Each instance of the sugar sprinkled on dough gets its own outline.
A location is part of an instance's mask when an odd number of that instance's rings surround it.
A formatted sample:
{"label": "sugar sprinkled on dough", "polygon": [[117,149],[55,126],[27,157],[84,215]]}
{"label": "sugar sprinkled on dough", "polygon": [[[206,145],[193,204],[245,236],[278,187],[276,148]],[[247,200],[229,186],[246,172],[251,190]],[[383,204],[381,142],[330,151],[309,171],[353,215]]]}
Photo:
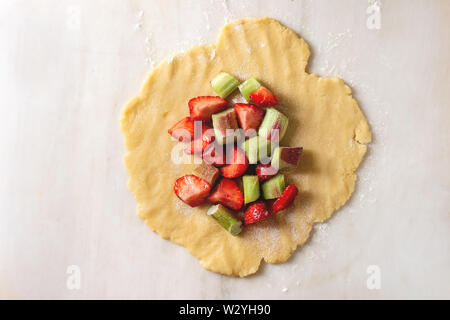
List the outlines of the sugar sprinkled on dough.
{"label": "sugar sprinkled on dough", "polygon": [[180,212],[186,215],[189,215],[195,213],[194,209],[180,200],[179,199],[175,199],[176,203],[175,202],[175,206],[178,212]]}

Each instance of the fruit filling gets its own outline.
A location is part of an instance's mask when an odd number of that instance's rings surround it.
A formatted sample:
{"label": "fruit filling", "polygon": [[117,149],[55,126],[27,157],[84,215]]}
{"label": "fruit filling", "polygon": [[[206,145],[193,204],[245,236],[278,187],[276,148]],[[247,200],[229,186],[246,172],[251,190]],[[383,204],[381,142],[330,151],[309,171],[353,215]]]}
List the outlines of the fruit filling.
{"label": "fruit filling", "polygon": [[215,167],[211,165],[204,162],[202,164],[198,166],[194,169],[193,174],[201,178],[207,182],[211,185],[214,185],[220,174],[218,169]]}
{"label": "fruit filling", "polygon": [[175,139],[179,141],[185,141],[183,142],[192,141],[194,138],[194,122],[190,117],[186,117],[178,122],[172,127],[168,130],[168,133]]}
{"label": "fruit filling", "polygon": [[259,221],[265,220],[266,219],[271,215],[266,203],[262,201],[258,201],[260,202],[256,202],[249,206],[245,212],[244,219],[245,225],[249,225]]}
{"label": "fruit filling", "polygon": [[247,170],[249,165],[248,160],[246,156],[244,151],[236,147],[235,146],[232,150],[227,152],[227,164],[220,169],[222,176],[229,178],[236,178],[242,176]]}
{"label": "fruit filling", "polygon": [[285,187],[285,182],[284,175],[280,174],[278,174],[263,183],[262,186],[263,195],[264,199],[268,200],[272,199],[276,199],[280,197]]}
{"label": "fruit filling", "polygon": [[273,93],[265,87],[261,86],[254,92],[250,93],[249,97],[254,104],[261,107],[268,107],[277,105],[278,103],[277,99]]}
{"label": "fruit filling", "polygon": [[276,141],[280,142],[286,133],[289,121],[287,117],[283,114],[274,108],[267,108],[265,116],[259,128],[259,133],[258,131],[259,136],[266,140],[271,141]]}
{"label": "fruit filling", "polygon": [[183,201],[192,207],[195,207],[203,204],[207,196],[209,195],[211,188],[210,184],[204,180],[194,175],[186,175],[177,179],[174,186],[174,191],[177,196]]}
{"label": "fruit filling", "polygon": [[256,133],[262,122],[264,117],[264,110],[254,105],[240,103],[236,103],[234,106],[240,126],[244,132],[246,137],[252,136],[252,133]]}
{"label": "fruit filling", "polygon": [[199,96],[201,97],[194,98],[189,101],[188,104],[190,112],[190,116],[191,120],[209,121],[212,115],[221,111],[225,109],[228,103],[227,100],[220,97],[210,96]]}
{"label": "fruit filling", "polygon": [[233,236],[237,236],[242,230],[242,221],[237,220],[223,205],[219,204],[211,207],[206,213],[211,216],[226,230],[230,232]]}
{"label": "fruit filling", "polygon": [[300,156],[302,152],[303,147],[277,147],[274,152],[272,158],[271,162],[271,166],[281,171],[285,171],[293,169],[297,167]]}
{"label": "fruit filling", "polygon": [[239,84],[239,89],[241,93],[248,102],[250,102],[250,94],[254,92],[260,88],[262,86],[261,85],[256,79],[252,77],[247,80],[240,85]]}
{"label": "fruit filling", "polygon": [[209,203],[215,204],[219,203],[229,208],[234,210],[238,210],[242,207],[244,200],[244,196],[242,192],[237,183],[233,180],[227,178],[223,178],[217,185],[214,189],[211,194],[207,199]]}
{"label": "fruit filling", "polygon": [[243,183],[244,195],[244,203],[247,204],[255,201],[259,199],[260,195],[260,189],[258,176],[252,175],[244,175],[242,179]]}
{"label": "fruit filling", "polygon": [[259,162],[266,162],[265,160],[269,158],[271,154],[271,142],[261,138],[257,136],[244,140],[242,148],[246,154],[250,164],[256,164]]}
{"label": "fruit filling", "polygon": [[[277,110],[278,101],[275,95],[255,78],[251,77],[241,84],[233,75],[222,71],[211,82],[211,86],[218,96],[200,96],[188,100],[189,115],[175,123],[168,131],[169,135],[185,146],[185,152],[199,159],[198,165],[188,174],[176,179],[174,186],[174,192],[179,199],[191,207],[196,207],[208,203],[213,204],[206,213],[225,230],[235,237],[246,228],[257,222],[268,219],[273,215],[292,207],[299,192],[297,187],[291,184],[286,187],[285,173],[298,167],[303,147],[280,146],[280,142],[287,132],[289,121],[287,116]],[[235,103],[231,109],[226,98],[238,87],[241,94],[248,103]]]}
{"label": "fruit filling", "polygon": [[239,81],[231,75],[225,72],[222,72],[214,78],[211,82],[212,87],[213,89],[220,97],[225,98],[235,90],[239,85]]}
{"label": "fruit filling", "polygon": [[239,134],[236,113],[234,109],[231,108],[216,114],[212,115],[212,120],[215,136],[218,143],[222,144],[233,143],[236,139]]}
{"label": "fruit filling", "polygon": [[200,132],[200,133],[197,138],[197,134],[194,134],[194,139],[190,142],[190,146],[187,148],[185,150],[187,154],[196,154],[201,153],[214,141],[215,137],[213,129],[205,125],[200,126],[202,127],[194,127],[196,128],[196,132]]}

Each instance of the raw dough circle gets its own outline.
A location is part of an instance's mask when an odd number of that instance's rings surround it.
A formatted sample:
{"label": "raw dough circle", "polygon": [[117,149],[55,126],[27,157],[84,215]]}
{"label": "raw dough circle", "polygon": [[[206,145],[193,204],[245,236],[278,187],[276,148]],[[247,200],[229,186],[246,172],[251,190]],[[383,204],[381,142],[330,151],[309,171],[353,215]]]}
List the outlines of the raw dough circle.
{"label": "raw dough circle", "polygon": [[[199,259],[202,266],[208,270],[234,276],[246,276],[257,272],[262,259],[269,263],[280,263],[286,261],[297,247],[307,240],[313,224],[327,219],[348,200],[354,189],[356,178],[355,172],[366,151],[371,135],[367,121],[351,94],[351,90],[342,80],[335,78],[322,78],[305,71],[310,53],[307,43],[277,21],[269,18],[236,20],[224,26],[215,45],[197,46],[161,63],[151,72],[139,95],[130,101],[123,110],[121,125],[128,153],[125,157],[125,164],[130,177],[128,185],[138,202],[137,212],[150,228],[161,236],[183,246]],[[190,98],[202,95],[215,95],[210,86],[210,80],[221,71],[229,72],[241,81],[254,76],[274,92],[280,102],[277,108],[289,117],[290,123],[283,144],[289,146],[304,146],[304,152],[301,157],[299,169],[287,174],[288,183],[295,183],[301,191],[292,207],[265,221],[246,227],[239,236],[233,237],[206,214],[207,206],[191,208],[180,201],[172,192],[175,179],[190,172],[190,165],[176,165],[171,162],[171,150],[175,143],[169,137],[167,130],[180,119],[188,115],[187,103]]]}

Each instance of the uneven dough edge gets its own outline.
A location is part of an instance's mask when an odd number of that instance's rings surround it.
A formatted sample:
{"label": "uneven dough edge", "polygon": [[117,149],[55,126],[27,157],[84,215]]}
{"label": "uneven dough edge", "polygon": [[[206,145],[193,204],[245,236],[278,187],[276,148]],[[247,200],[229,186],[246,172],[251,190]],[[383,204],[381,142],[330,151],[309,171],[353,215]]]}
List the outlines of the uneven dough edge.
{"label": "uneven dough edge", "polygon": [[[355,129],[354,140],[361,148],[359,161],[354,163],[354,168],[344,174],[350,176],[352,181],[350,188],[347,192],[347,197],[339,203],[323,217],[311,220],[307,225],[305,236],[300,239],[281,256],[272,259],[263,255],[244,270],[237,268],[224,269],[222,265],[218,266],[209,260],[208,256],[204,257],[204,252],[199,252],[196,246],[185,243],[183,239],[177,238],[174,233],[164,234],[158,231],[157,226],[144,216],[139,215],[153,231],[157,232],[161,237],[183,246],[193,255],[200,259],[200,264],[208,270],[232,276],[238,276],[243,277],[255,273],[259,268],[262,259],[269,263],[278,263],[285,262],[297,248],[305,243],[309,237],[314,223],[325,221],[349,199],[354,191],[357,177],[355,172],[363,158],[367,150],[366,144],[371,141],[371,136],[369,126],[363,115],[361,123]],[[139,116],[140,109],[147,107],[143,105],[149,94],[147,89],[152,81],[155,81],[158,71],[168,59],[159,64],[147,77],[141,90],[140,95],[130,100],[123,109],[120,121],[122,130],[125,136],[125,145],[127,152],[124,158],[127,170],[130,174],[130,163],[126,160],[130,155],[139,145],[134,143],[136,139],[129,139],[127,133],[133,125],[134,119]],[[226,30],[232,26],[238,24],[273,23],[294,34],[299,40],[307,45],[308,44],[291,30],[281,25],[278,21],[268,18],[259,19],[253,18],[233,21],[223,27],[217,39],[219,40]],[[174,56],[187,55],[193,56],[199,50],[216,50],[216,44],[206,46],[196,46],[183,53],[180,53]],[[326,81],[339,81],[348,91],[351,98],[351,90],[341,79],[319,78]],[[135,193],[135,189],[132,184],[130,176],[128,186],[139,203],[139,200]],[[305,63],[306,67],[309,56],[309,48]],[[356,107],[359,108],[355,100]]]}

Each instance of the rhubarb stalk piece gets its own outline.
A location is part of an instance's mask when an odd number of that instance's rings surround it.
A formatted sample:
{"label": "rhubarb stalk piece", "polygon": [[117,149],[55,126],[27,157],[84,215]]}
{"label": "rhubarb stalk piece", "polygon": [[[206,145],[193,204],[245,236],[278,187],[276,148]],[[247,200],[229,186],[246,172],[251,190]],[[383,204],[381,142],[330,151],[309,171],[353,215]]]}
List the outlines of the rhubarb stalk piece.
{"label": "rhubarb stalk piece", "polygon": [[242,143],[242,148],[245,152],[248,158],[250,164],[255,164],[264,159],[270,157],[271,153],[271,142],[261,138],[256,136],[246,140]]}
{"label": "rhubarb stalk piece", "polygon": [[274,142],[275,141],[281,141],[285,134],[286,133],[289,121],[287,117],[283,114],[274,108],[267,108],[265,116],[259,128],[259,136],[266,140]]}
{"label": "rhubarb stalk piece", "polygon": [[280,174],[277,174],[277,175],[271,178],[262,184],[263,197],[267,200],[279,198],[284,190],[285,188],[285,184],[284,175]]}
{"label": "rhubarb stalk piece", "polygon": [[220,144],[232,143],[239,138],[240,132],[241,131],[237,131],[238,126],[235,109],[231,108],[212,115],[212,120],[216,141]]}
{"label": "rhubarb stalk piece", "polygon": [[250,101],[250,94],[258,90],[261,85],[256,79],[252,77],[247,80],[239,86],[239,89],[241,93],[248,102]]}
{"label": "rhubarb stalk piece", "polygon": [[234,91],[239,85],[239,81],[231,75],[225,72],[222,72],[214,78],[211,82],[212,87],[215,92],[222,98],[226,97]]}
{"label": "rhubarb stalk piece", "polygon": [[221,204],[217,204],[209,208],[207,214],[211,216],[226,230],[230,232],[233,236],[237,236],[242,230],[242,222],[233,217],[231,213]]}
{"label": "rhubarb stalk piece", "polygon": [[245,204],[247,204],[256,201],[260,196],[260,189],[258,176],[254,175],[244,175],[242,179],[243,181],[244,196],[244,200]]}
{"label": "rhubarb stalk piece", "polygon": [[280,171],[285,171],[293,169],[297,167],[300,156],[302,152],[303,147],[277,147],[274,152],[272,157],[271,164],[272,167],[277,169]]}
{"label": "rhubarb stalk piece", "polygon": [[220,174],[218,169],[212,165],[208,164],[204,161],[202,164],[198,166],[193,170],[193,174],[201,178],[206,181],[211,185],[209,186],[214,186],[215,183]]}

